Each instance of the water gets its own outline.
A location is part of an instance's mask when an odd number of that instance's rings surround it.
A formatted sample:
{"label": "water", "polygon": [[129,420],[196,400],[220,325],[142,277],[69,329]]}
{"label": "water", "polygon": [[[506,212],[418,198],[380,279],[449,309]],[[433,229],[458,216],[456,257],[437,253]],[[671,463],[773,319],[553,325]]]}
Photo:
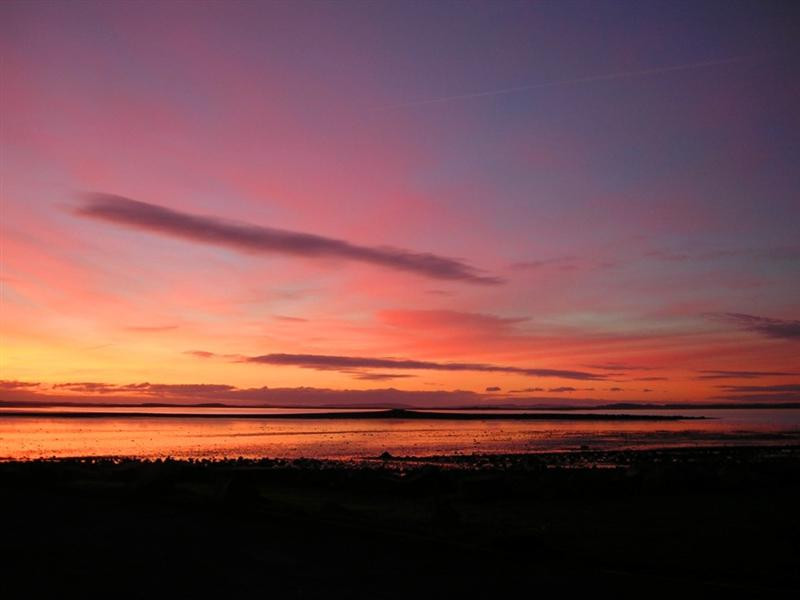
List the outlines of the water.
{"label": "water", "polygon": [[[677,414],[710,417],[704,420],[670,421],[558,421],[470,420],[466,421],[387,419],[243,419],[240,413],[287,414],[294,409],[159,408],[70,408],[74,413],[103,410],[105,417],[81,417],[78,413],[67,418],[47,413],[66,409],[41,408],[35,416],[8,416],[9,409],[0,409],[0,459],[27,459],[47,457],[122,456],[149,458],[183,458],[282,457],[347,458],[374,457],[385,451],[397,456],[425,456],[441,454],[508,453],[570,451],[585,447],[595,450],[754,444],[800,444],[800,409],[679,410],[605,411],[615,414]],[[141,416],[121,416],[113,412],[141,412]],[[169,418],[148,415],[170,413]],[[213,413],[214,418],[195,418]]]}

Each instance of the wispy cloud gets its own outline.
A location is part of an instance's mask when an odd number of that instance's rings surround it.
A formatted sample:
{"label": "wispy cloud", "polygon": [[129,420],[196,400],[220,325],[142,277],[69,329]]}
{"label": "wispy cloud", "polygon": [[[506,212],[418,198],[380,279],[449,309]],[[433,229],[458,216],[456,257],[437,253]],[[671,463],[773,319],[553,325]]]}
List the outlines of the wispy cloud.
{"label": "wispy cloud", "polygon": [[407,391],[390,388],[361,390],[337,389],[305,387],[295,388],[240,388],[232,385],[195,383],[181,384],[153,384],[145,382],[119,385],[99,382],[57,383],[44,390],[39,384],[24,382],[12,382],[19,385],[12,387],[0,386],[0,402],[73,403],[77,402],[133,405],[141,403],[163,402],[174,405],[219,402],[235,405],[260,406],[329,407],[344,406],[377,407],[441,407],[472,406],[489,402],[483,395],[473,392],[460,390],[424,391]]}
{"label": "wispy cloud", "polygon": [[212,358],[216,356],[216,354],[212,352],[200,350],[188,350],[183,353],[189,355],[199,358]]}
{"label": "wispy cloud", "polygon": [[721,395],[712,397],[711,400],[722,400],[726,401],[739,402],[743,404],[750,403],[796,403],[800,402],[800,393],[786,392],[781,393],[765,393],[737,394]]}
{"label": "wispy cloud", "polygon": [[721,318],[737,325],[743,329],[758,333],[768,337],[792,340],[800,340],[800,320],[788,320],[771,318],[760,316],[738,313],[724,313],[721,315],[716,315],[717,318]]}
{"label": "wispy cloud", "polygon": [[295,354],[275,353],[244,358],[245,362],[306,368],[321,370],[349,371],[355,369],[367,369],[371,368],[399,370],[469,371],[480,372],[504,372],[536,377],[550,377],[579,380],[601,380],[607,378],[601,374],[570,370],[527,368],[479,363],[443,363],[428,361],[388,358],[379,358],[333,355]]}
{"label": "wispy cloud", "polygon": [[704,380],[739,379],[755,379],[767,377],[788,376],[795,376],[799,374],[795,372],[765,371],[739,371],[717,370],[700,370],[697,379]]}
{"label": "wispy cloud", "polygon": [[111,194],[95,193],[87,196],[82,204],[75,212],[79,215],[146,231],[212,245],[222,246],[249,253],[274,253],[311,258],[335,258],[371,264],[390,269],[409,272],[435,279],[461,281],[474,284],[498,284],[502,282],[499,278],[485,275],[474,267],[458,259],[390,247],[361,246],[342,240],[306,233],[289,231],[229,221],[214,217],[192,214]]}
{"label": "wispy cloud", "polygon": [[678,251],[663,249],[649,250],[645,254],[646,257],[669,262],[685,262],[691,260],[705,260],[735,256],[738,252],[730,250],[719,250],[698,252]]}
{"label": "wispy cloud", "polygon": [[0,390],[21,390],[34,388],[39,387],[40,384],[37,382],[26,382],[14,380],[0,380]]}
{"label": "wispy cloud", "polygon": [[756,259],[771,260],[783,260],[790,261],[800,259],[800,245],[785,245],[772,247],[750,248],[708,249],[683,249],[679,250],[667,249],[655,249],[645,252],[645,257],[670,262],[702,261],[719,259],[744,257]]}
{"label": "wispy cloud", "polygon": [[601,364],[596,364],[584,365],[588,368],[611,371],[647,371],[654,370],[656,367],[649,367],[639,366],[622,363],[603,363]]}
{"label": "wispy cloud", "polygon": [[75,392],[102,393],[110,393],[118,390],[118,386],[111,384],[96,382],[67,382],[52,385],[53,389],[70,391]]}
{"label": "wispy cloud", "polygon": [[[552,388],[550,396],[510,396],[500,393],[500,386],[488,386],[484,392],[461,390],[401,390],[393,388],[351,389],[338,389],[309,387],[277,388],[262,387],[244,388],[226,384],[196,383],[159,384],[146,382],[122,384],[91,382],[40,384],[29,382],[12,382],[18,385],[11,387],[0,386],[0,403],[98,404],[132,405],[158,403],[181,405],[222,403],[235,406],[320,407],[401,407],[418,408],[490,406],[559,406],[565,399],[559,392],[578,391],[593,391],[595,388]],[[606,404],[607,399],[569,396],[569,402],[590,405]],[[762,394],[772,401],[779,397],[800,398],[797,394],[773,394]],[[543,388],[530,388],[523,390],[509,390],[514,394],[525,392],[544,392]]]}
{"label": "wispy cloud", "polygon": [[182,352],[184,354],[204,359],[219,358],[237,362],[241,362],[247,358],[240,354],[222,354],[201,350],[190,350]]}
{"label": "wispy cloud", "polygon": [[416,377],[412,374],[402,373],[387,373],[365,372],[360,372],[356,371],[354,372],[347,372],[355,377],[356,379],[370,381],[376,381],[391,380],[401,378],[407,378]]}
{"label": "wispy cloud", "polygon": [[154,332],[152,333],[167,331],[177,329],[178,325],[160,325],[156,326],[129,326],[125,328],[129,331],[146,332]]}
{"label": "wispy cloud", "polygon": [[737,386],[731,385],[717,386],[728,392],[744,393],[787,392],[800,392],[800,384],[779,384],[777,385],[768,385],[760,386],[756,385],[750,386]]}
{"label": "wispy cloud", "polygon": [[274,315],[274,319],[285,322],[293,322],[297,323],[306,322],[309,320],[304,318],[284,315]]}
{"label": "wispy cloud", "polygon": [[162,396],[175,395],[200,395],[220,393],[235,390],[236,386],[221,384],[152,384],[147,382],[127,384],[113,384],[101,382],[66,382],[51,385],[53,390],[98,394],[109,394],[132,393]]}
{"label": "wispy cloud", "polygon": [[378,312],[376,316],[381,322],[398,328],[427,330],[452,329],[460,331],[486,332],[495,335],[510,333],[516,325],[528,321],[528,317],[503,317],[491,314],[466,312],[450,310],[387,309]]}
{"label": "wispy cloud", "polygon": [[546,267],[555,266],[559,268],[565,268],[569,270],[576,269],[577,265],[574,264],[577,259],[577,257],[571,255],[545,259],[540,259],[523,261],[519,261],[511,264],[511,268],[523,270],[534,270]]}
{"label": "wispy cloud", "polygon": [[446,96],[377,107],[375,110],[388,110],[446,103],[452,101],[492,97],[563,86],[631,78],[682,71],[696,70],[745,61],[751,57],[732,57],[664,67],[624,71],[584,77],[566,79],[484,91]]}

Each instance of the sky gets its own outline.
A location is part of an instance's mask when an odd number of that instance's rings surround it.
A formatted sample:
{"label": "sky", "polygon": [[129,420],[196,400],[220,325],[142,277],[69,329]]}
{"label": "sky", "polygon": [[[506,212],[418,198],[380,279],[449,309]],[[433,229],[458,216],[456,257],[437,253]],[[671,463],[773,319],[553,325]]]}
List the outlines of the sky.
{"label": "sky", "polygon": [[0,4],[0,400],[164,401],[453,405],[550,403],[800,401],[800,11],[794,2],[301,2],[11,2]]}

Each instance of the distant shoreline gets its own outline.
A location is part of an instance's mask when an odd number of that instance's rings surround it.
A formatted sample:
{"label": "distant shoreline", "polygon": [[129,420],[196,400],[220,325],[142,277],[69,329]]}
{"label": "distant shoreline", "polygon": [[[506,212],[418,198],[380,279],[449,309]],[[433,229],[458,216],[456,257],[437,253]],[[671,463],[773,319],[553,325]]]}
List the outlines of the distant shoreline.
{"label": "distant shoreline", "polygon": [[511,405],[507,404],[450,406],[416,406],[392,404],[355,405],[351,404],[288,405],[284,404],[230,404],[218,402],[190,403],[143,402],[138,403],[88,402],[0,401],[0,408],[17,408],[21,410],[35,408],[76,408],[199,408],[246,409],[260,410],[265,409],[314,410],[356,410],[367,411],[390,410],[435,411],[441,412],[462,411],[556,411],[581,411],[590,412],[610,410],[638,411],[647,410],[715,410],[752,409],[773,410],[777,409],[796,410],[800,409],[800,402],[762,403],[689,403],[685,402],[673,403],[616,403],[580,406],[544,404],[532,405]]}
{"label": "distant shoreline", "polygon": [[14,410],[0,412],[0,417],[39,417],[69,419],[90,418],[189,418],[212,419],[262,419],[266,420],[281,419],[330,420],[363,420],[386,419],[411,420],[513,420],[606,421],[657,421],[702,420],[708,417],[701,416],[636,414],[612,414],[567,412],[563,413],[544,412],[530,413],[461,413],[452,411],[436,411],[395,409],[347,412],[331,412],[309,413],[305,412],[264,414],[256,413],[239,413],[235,414],[209,413],[110,412],[98,411],[88,412],[54,411],[43,412],[27,410]]}

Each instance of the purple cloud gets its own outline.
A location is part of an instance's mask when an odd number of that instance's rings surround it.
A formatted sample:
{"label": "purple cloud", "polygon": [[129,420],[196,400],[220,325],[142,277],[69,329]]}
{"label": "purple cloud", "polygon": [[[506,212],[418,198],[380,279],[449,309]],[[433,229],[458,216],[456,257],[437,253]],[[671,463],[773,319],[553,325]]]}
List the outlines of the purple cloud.
{"label": "purple cloud", "polygon": [[357,379],[361,380],[374,381],[390,380],[394,379],[415,377],[415,375],[409,374],[387,373],[354,372],[347,372],[352,375]]}
{"label": "purple cloud", "polygon": [[274,253],[313,258],[335,258],[367,263],[391,269],[405,271],[435,279],[460,281],[476,284],[501,284],[501,279],[480,274],[479,270],[459,260],[428,253],[419,253],[397,248],[360,246],[346,241],[321,236],[223,220],[218,218],[181,212],[160,206],[110,194],[95,193],[87,196],[84,203],[75,211],[78,215],[147,231],[198,242],[231,248],[238,251],[252,253]]}
{"label": "purple cloud", "polygon": [[595,364],[583,365],[588,368],[612,371],[648,371],[655,370],[655,367],[648,367],[632,365],[620,363],[603,363],[601,364]]}
{"label": "purple cloud", "polygon": [[526,376],[545,377],[554,377],[579,380],[605,380],[605,376],[588,372],[567,370],[526,368],[478,363],[442,363],[427,361],[330,355],[290,354],[277,353],[244,358],[246,362],[326,370],[349,371],[355,369],[376,368],[411,370],[499,372],[522,374]]}
{"label": "purple cloud", "polygon": [[120,385],[97,383],[63,383],[52,385],[53,391],[68,390],[70,394],[45,393],[33,383],[13,382],[19,384],[13,387],[0,385],[0,402],[68,403],[83,402],[90,404],[114,402],[123,405],[135,405],[143,403],[162,402],[179,405],[214,402],[245,406],[328,407],[443,407],[472,406],[486,403],[483,395],[474,392],[460,390],[446,391],[407,391],[390,388],[380,389],[356,390],[303,387],[297,388],[243,388],[222,384],[153,384],[145,382]]}
{"label": "purple cloud", "polygon": [[739,313],[723,313],[722,318],[733,322],[746,330],[756,332],[768,337],[792,340],[800,340],[800,320],[786,320]]}
{"label": "purple cloud", "polygon": [[735,379],[755,379],[764,377],[781,376],[794,376],[799,374],[795,372],[749,371],[700,370],[697,379],[704,380]]}

